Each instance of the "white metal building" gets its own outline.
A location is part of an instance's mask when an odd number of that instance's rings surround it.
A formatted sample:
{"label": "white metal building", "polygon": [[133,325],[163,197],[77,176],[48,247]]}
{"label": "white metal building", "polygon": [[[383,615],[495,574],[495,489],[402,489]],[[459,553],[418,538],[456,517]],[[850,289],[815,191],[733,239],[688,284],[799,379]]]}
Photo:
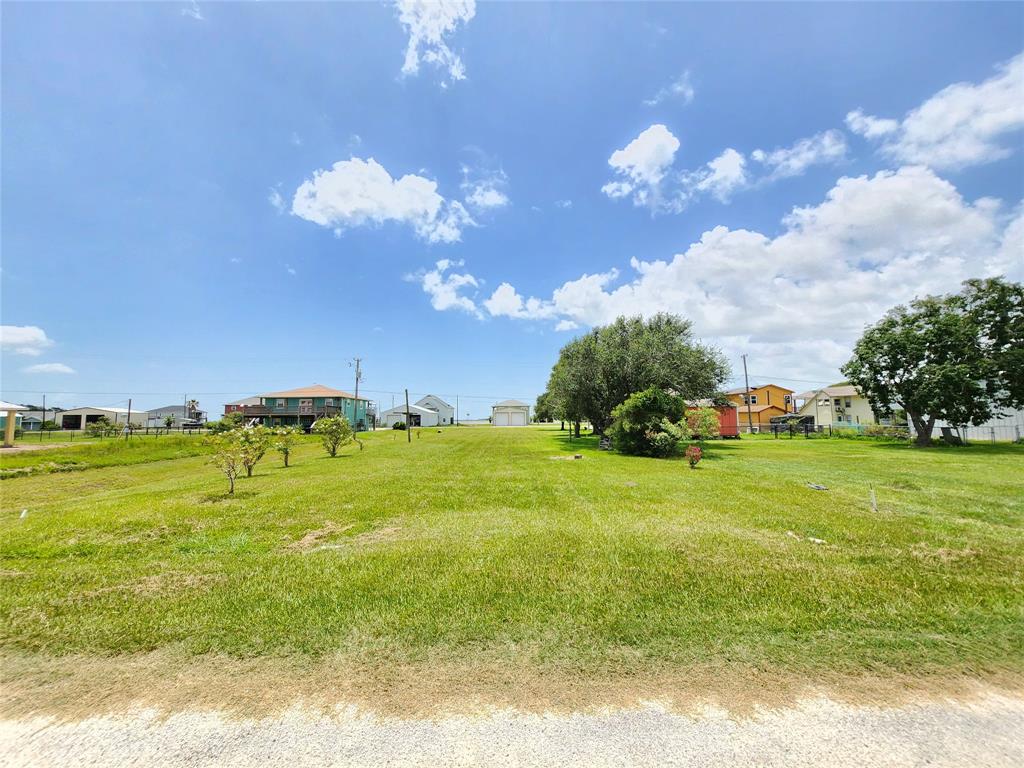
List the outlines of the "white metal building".
{"label": "white metal building", "polygon": [[[61,411],[58,415],[57,422],[62,429],[84,429],[87,424],[97,421],[104,416],[112,423],[120,423],[125,424],[129,422],[127,408],[113,407],[83,407]],[[146,412],[142,410],[131,410],[131,423],[146,424]]]}
{"label": "white metal building", "polygon": [[416,405],[428,408],[438,412],[438,424],[443,425],[452,425],[455,421],[455,410],[453,406],[446,402],[436,395],[429,394],[416,401]]}
{"label": "white metal building", "polygon": [[514,400],[506,400],[492,405],[492,420],[491,422],[493,426],[527,426],[529,423],[529,405],[520,401]]}
{"label": "white metal building", "polygon": [[385,410],[380,413],[378,423],[386,427],[393,427],[395,423],[402,422],[412,427],[423,426],[421,427],[435,426],[439,425],[439,414],[436,410],[419,405],[410,404],[408,408],[408,419],[405,404]]}

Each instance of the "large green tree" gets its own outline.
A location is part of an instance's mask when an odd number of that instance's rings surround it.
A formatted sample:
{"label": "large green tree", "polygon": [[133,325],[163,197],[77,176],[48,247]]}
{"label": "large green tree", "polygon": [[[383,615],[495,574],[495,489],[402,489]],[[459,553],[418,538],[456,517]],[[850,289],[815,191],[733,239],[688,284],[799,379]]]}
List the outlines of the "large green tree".
{"label": "large green tree", "polygon": [[967,281],[961,293],[920,299],[891,309],[880,322],[868,328],[855,346],[853,357],[841,370],[866,395],[876,413],[888,416],[897,407],[904,409],[915,430],[918,445],[928,445],[936,419],[956,425],[981,424],[1004,409],[1024,405],[1024,286],[997,278]]}
{"label": "large green tree", "polygon": [[646,320],[640,317],[620,317],[610,325],[596,328],[564,346],[552,371],[547,390],[556,416],[574,422],[589,421],[596,432],[602,435],[611,422],[613,409],[633,393],[655,387],[685,399],[707,398],[718,390],[728,374],[728,367],[719,350],[698,343],[693,337],[691,323],[675,315],[660,313]]}

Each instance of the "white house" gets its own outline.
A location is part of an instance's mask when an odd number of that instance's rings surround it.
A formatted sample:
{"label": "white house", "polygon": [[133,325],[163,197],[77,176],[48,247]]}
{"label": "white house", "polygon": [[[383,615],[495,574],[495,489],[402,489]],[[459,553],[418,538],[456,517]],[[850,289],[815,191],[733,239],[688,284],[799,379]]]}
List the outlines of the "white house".
{"label": "white house", "polygon": [[[97,421],[104,416],[112,423],[129,423],[129,413],[127,408],[113,407],[84,407],[61,411],[57,420],[62,429],[84,429],[87,424]],[[146,420],[146,412],[141,410],[131,410],[131,423],[144,424]]]}
{"label": "white house", "polygon": [[491,422],[493,426],[527,426],[529,423],[529,405],[520,401],[514,400],[506,400],[492,405],[492,418]]}
{"label": "white house", "polygon": [[815,425],[828,425],[839,426],[877,424],[879,420],[874,413],[867,398],[862,395],[857,388],[851,385],[837,385],[795,395],[796,401],[804,401],[797,413],[801,416],[813,416]]}
{"label": "white house", "polygon": [[429,394],[416,401],[416,405],[431,409],[437,411],[438,415],[438,424],[443,425],[452,425],[455,421],[455,410],[453,406],[446,402],[436,395]]}
{"label": "white house", "polygon": [[420,405],[408,405],[408,415],[404,404],[382,411],[379,416],[378,423],[386,427],[392,427],[399,422],[405,423],[411,427],[423,426],[421,427],[438,426],[440,417],[439,411]]}

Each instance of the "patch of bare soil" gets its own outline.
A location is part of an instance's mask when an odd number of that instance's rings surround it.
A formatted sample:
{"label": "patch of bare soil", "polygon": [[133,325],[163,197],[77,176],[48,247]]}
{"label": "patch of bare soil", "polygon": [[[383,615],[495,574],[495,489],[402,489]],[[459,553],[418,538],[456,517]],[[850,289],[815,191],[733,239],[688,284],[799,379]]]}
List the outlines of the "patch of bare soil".
{"label": "patch of bare soil", "polygon": [[63,442],[59,442],[53,443],[48,442],[44,443],[24,443],[18,444],[12,447],[0,447],[0,455],[8,455],[33,451],[65,447],[71,445],[71,443]]}
{"label": "patch of bare soil", "polygon": [[328,713],[342,703],[385,716],[432,718],[509,708],[525,712],[593,712],[610,708],[628,708],[655,701],[675,712],[690,714],[714,705],[742,718],[763,710],[792,706],[800,700],[820,696],[855,705],[893,706],[939,700],[969,701],[994,693],[1020,696],[1024,691],[1024,674],[1008,671],[985,674],[951,673],[922,676],[892,674],[814,675],[766,671],[742,665],[704,666],[654,670],[623,669],[592,674],[511,663],[507,659],[461,660],[431,658],[415,663],[376,663],[337,656],[316,659],[236,658],[214,655],[195,657],[168,651],[110,657],[9,655],[1,657],[0,716],[9,718],[45,715],[67,720],[124,712],[139,706],[154,707],[165,714],[198,709],[216,709],[238,718],[277,715],[298,703]]}
{"label": "patch of bare soil", "polygon": [[106,586],[69,595],[61,602],[68,603],[92,599],[110,594],[122,592],[141,597],[155,597],[172,593],[202,589],[224,580],[225,576],[218,574],[200,574],[185,572],[169,572],[147,576],[133,581]]}
{"label": "patch of bare soil", "polygon": [[960,549],[941,547],[935,547],[924,542],[920,542],[910,547],[910,553],[917,559],[928,562],[937,562],[944,565],[972,559],[980,555],[980,551],[967,547]]}
{"label": "patch of bare soil", "polygon": [[347,530],[354,526],[350,524],[344,526],[340,526],[332,522],[326,522],[322,528],[309,531],[300,539],[286,546],[289,550],[303,551],[310,551],[321,547],[324,540]]}

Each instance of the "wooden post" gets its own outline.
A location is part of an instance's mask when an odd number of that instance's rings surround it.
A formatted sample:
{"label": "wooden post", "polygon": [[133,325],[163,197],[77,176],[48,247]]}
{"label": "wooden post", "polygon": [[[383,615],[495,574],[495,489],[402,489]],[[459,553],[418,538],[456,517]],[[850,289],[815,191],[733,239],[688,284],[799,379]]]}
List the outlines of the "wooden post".
{"label": "wooden post", "polygon": [[407,442],[411,444],[411,424],[409,408],[408,390],[405,388],[406,424]]}
{"label": "wooden post", "polygon": [[[128,441],[130,436],[131,431],[129,426],[130,424],[132,401],[129,397],[127,415],[125,429],[125,433],[126,441]],[[116,414],[115,416],[115,422],[116,420]]]}

